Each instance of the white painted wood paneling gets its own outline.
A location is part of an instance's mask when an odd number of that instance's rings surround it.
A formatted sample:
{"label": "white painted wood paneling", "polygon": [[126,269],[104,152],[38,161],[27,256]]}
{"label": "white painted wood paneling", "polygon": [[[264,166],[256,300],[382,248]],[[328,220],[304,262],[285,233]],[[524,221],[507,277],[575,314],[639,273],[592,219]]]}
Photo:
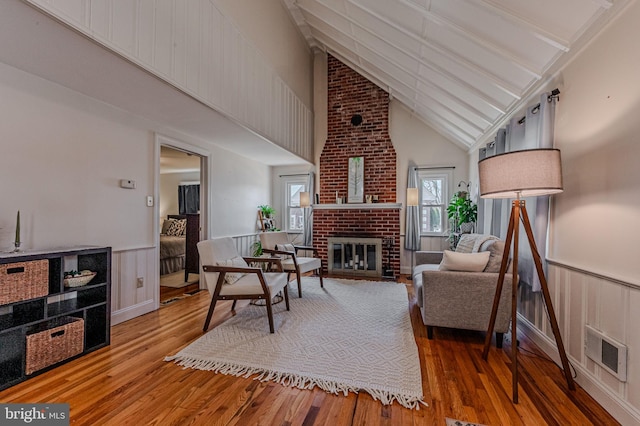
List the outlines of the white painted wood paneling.
{"label": "white painted wood paneling", "polygon": [[[634,319],[640,315],[640,289],[631,284],[627,285],[614,278],[610,279],[604,276],[554,262],[549,265],[548,273],[549,287],[566,350],[571,362],[578,371],[577,382],[587,388],[598,387],[598,393],[589,392],[597,398],[601,394],[613,399],[616,405],[615,412],[622,413],[640,422],[640,360],[635,354],[640,353],[640,340]],[[626,345],[628,349],[628,377],[626,382],[622,382],[586,357],[584,348],[585,340],[584,328],[587,324],[599,330],[608,336]],[[528,328],[533,326],[534,334],[542,333],[546,340],[541,346],[554,359],[559,363],[554,341],[543,305],[538,303],[536,310],[543,315],[536,315],[536,320],[532,322],[530,313],[525,313],[532,298],[540,298],[539,294],[533,295],[528,286],[523,286],[524,290],[520,296],[518,313],[529,320]]]}
{"label": "white painted wood paneling", "polygon": [[191,24],[187,20],[187,6],[189,2],[174,2],[173,9],[173,29],[172,27],[173,37],[172,49],[173,57],[173,63],[172,76],[175,82],[181,87],[187,88],[186,79],[187,37],[187,27]]}
{"label": "white painted wood paneling", "polygon": [[[154,291],[159,285],[158,278],[158,262],[155,248],[150,247],[130,250],[113,250],[112,255],[112,319],[115,324],[149,312],[155,309],[154,298]],[[142,288],[137,288],[137,277],[144,278],[144,284]]]}
{"label": "white painted wood paneling", "polygon": [[[136,58],[148,69],[153,67],[154,59],[154,49],[155,21],[154,0],[138,0],[136,27],[135,31],[137,38],[137,51],[131,56]],[[120,38],[117,36],[114,41]]]}
{"label": "white painted wood paneling", "polygon": [[112,24],[111,39],[113,43],[121,48],[125,52],[130,55],[135,55],[137,49],[136,26],[138,11],[137,2],[127,2],[123,4],[118,3],[118,7],[111,7],[111,14]]}
{"label": "white painted wood paneling", "polygon": [[171,81],[172,59],[172,36],[173,0],[156,0],[154,10],[155,14],[154,31],[154,42],[153,49],[154,53],[153,70],[164,78]]}
{"label": "white painted wood paneling", "polygon": [[311,111],[280,78],[262,56],[240,33],[233,23],[222,14],[211,0],[194,0],[187,2],[168,0],[139,0],[123,2],[110,0],[82,0],[49,2],[44,0],[27,0],[53,16],[57,17],[100,43],[124,56],[206,104],[291,152],[309,161],[313,161],[312,128],[304,122]]}

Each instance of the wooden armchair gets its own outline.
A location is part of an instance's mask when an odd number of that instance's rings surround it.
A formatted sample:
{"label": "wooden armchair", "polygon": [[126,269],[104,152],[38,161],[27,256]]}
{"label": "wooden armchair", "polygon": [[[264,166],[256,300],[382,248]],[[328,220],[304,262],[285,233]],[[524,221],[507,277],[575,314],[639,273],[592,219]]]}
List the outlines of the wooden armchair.
{"label": "wooden armchair", "polygon": [[[314,247],[294,245],[290,243],[287,232],[262,232],[260,236],[263,252],[271,254],[273,256],[281,256],[281,262],[284,271],[288,273],[288,280],[291,273],[295,272],[296,274],[299,297],[302,297],[301,282],[301,274],[316,270],[320,280],[321,288],[323,284],[322,269],[323,271],[322,261],[318,256],[318,250]],[[306,257],[297,255],[298,250],[305,250],[313,252],[313,257]]]}
{"label": "wooden armchair", "polygon": [[[205,282],[212,296],[203,331],[207,332],[216,304],[218,300],[234,300],[231,310],[235,309],[237,299],[264,299],[266,306],[268,317],[270,332],[274,334],[274,327],[272,307],[272,299],[278,292],[283,291],[286,309],[290,311],[288,293],[288,275],[283,270],[279,258],[259,258],[241,257],[237,251],[234,243],[231,238],[226,237],[200,241],[197,245],[203,267]],[[264,272],[261,268],[248,266],[247,262],[267,262],[275,265],[279,272]]]}

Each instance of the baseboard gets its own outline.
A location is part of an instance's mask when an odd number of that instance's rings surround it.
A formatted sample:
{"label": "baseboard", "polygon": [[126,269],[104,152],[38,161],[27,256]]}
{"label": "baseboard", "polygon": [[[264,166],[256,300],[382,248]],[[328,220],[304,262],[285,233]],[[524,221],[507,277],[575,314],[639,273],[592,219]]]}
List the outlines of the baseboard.
{"label": "baseboard", "polygon": [[147,313],[154,311],[155,309],[154,300],[148,300],[141,303],[112,312],[111,317],[111,325],[116,325]]}
{"label": "baseboard", "polygon": [[[604,408],[619,422],[624,425],[640,425],[640,412],[635,408],[605,387],[601,383],[593,374],[582,366],[579,362],[568,354],[567,355],[571,364],[576,371],[577,376],[575,380],[580,386]],[[555,341],[544,334],[522,315],[518,314],[518,325],[533,342],[548,356],[559,366],[561,366],[561,362]]]}

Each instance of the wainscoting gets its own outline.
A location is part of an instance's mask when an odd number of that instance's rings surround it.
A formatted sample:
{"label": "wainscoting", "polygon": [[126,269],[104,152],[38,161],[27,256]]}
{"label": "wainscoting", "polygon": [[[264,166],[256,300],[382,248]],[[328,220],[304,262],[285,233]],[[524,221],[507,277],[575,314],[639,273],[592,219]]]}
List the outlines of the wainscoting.
{"label": "wainscoting", "polygon": [[[128,249],[113,249],[112,254],[112,325],[120,323],[152,311],[158,308],[158,301],[154,299],[156,293],[159,289],[159,271],[158,256],[155,247],[144,247]],[[141,288],[137,287],[137,278],[142,278],[145,282]]]}
{"label": "wainscoting", "polygon": [[[640,357],[640,335],[637,331],[637,325],[640,320],[640,289],[637,285],[599,274],[556,261],[550,259],[548,270],[549,287],[569,360],[577,372],[577,382],[623,424],[640,424]],[[519,293],[519,322],[529,337],[533,340],[551,357],[560,364],[551,328],[542,302],[541,293],[532,293],[529,286],[521,286]],[[585,355],[585,328],[587,324],[628,347],[628,373],[626,382],[622,382]]]}

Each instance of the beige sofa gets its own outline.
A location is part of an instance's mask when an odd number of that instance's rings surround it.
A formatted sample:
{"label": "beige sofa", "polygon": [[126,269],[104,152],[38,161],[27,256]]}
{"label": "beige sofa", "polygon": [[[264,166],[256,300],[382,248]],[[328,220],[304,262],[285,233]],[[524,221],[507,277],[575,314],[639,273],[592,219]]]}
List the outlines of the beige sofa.
{"label": "beige sofa", "polygon": [[[429,340],[433,338],[433,327],[443,327],[483,331],[487,331],[498,279],[504,243],[495,237],[477,234],[464,234],[455,253],[477,253],[489,251],[489,262],[481,272],[473,272],[450,270],[440,270],[444,252],[419,251],[415,253],[416,265],[413,270],[413,281],[414,293],[421,312],[423,322],[426,326]],[[511,305],[512,281],[510,266],[505,279],[495,326],[497,347],[502,347],[503,334],[509,330],[511,314]],[[449,258],[454,255],[447,253]]]}

